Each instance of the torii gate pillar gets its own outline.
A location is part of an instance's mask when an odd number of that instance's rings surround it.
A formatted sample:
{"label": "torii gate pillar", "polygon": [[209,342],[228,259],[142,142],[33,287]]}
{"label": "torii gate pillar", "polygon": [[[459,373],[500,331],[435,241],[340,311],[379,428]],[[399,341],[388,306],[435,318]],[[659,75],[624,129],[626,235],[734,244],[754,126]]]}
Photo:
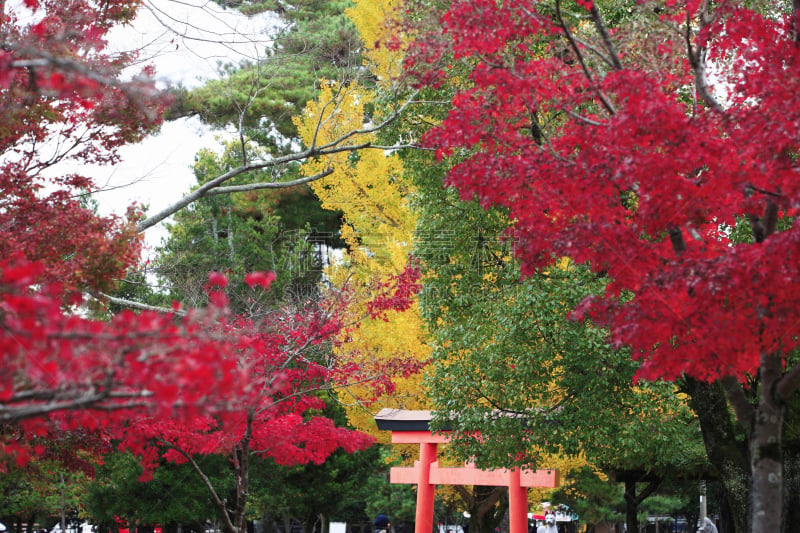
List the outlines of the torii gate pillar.
{"label": "torii gate pillar", "polygon": [[449,436],[447,432],[432,433],[429,427],[431,411],[416,411],[392,409],[382,409],[375,417],[378,429],[392,431],[392,443],[414,443],[420,445],[420,459],[411,467],[393,467],[390,472],[390,483],[408,483],[417,485],[417,496],[415,533],[432,533],[435,485],[474,485],[507,486],[509,491],[509,511],[510,533],[528,533],[527,510],[527,487],[553,488],[558,486],[558,471],[552,470],[522,471],[518,469],[485,471],[468,464],[463,467],[439,468],[437,460],[438,444],[448,442]]}
{"label": "torii gate pillar", "polygon": [[415,520],[415,533],[419,533],[422,531],[429,532],[433,532],[433,513],[434,507],[435,485],[431,483],[430,474],[431,467],[436,461],[438,451],[438,447],[436,443],[428,442],[424,442],[420,444],[420,458],[417,463],[417,500]]}

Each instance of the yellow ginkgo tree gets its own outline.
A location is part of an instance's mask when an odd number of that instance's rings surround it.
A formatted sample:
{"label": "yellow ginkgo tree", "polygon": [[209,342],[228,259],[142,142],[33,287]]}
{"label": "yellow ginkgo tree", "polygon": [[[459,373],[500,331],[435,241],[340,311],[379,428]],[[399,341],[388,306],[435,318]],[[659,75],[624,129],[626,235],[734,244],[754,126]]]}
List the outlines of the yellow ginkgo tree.
{"label": "yellow ginkgo tree", "polygon": [[[394,20],[396,2],[389,0],[356,1],[347,12],[363,38],[365,65],[378,81],[376,86],[366,87],[357,80],[348,84],[328,81],[321,82],[317,98],[307,104],[304,114],[294,121],[305,146],[322,146],[352,131],[359,131],[352,141],[369,146],[357,153],[339,152],[308,160],[301,170],[307,177],[331,171],[326,179],[310,184],[326,209],[343,212],[341,235],[347,247],[342,256],[327,268],[326,277],[334,285],[347,288],[353,296],[349,311],[351,320],[359,325],[347,331],[338,350],[340,357],[354,361],[395,359],[400,355],[421,365],[428,360],[431,351],[425,340],[425,329],[415,300],[406,311],[388,311],[372,317],[366,303],[386,289],[409,265],[417,219],[409,204],[413,189],[404,178],[402,161],[392,148],[383,146],[375,124],[380,124],[381,106],[375,101],[389,92],[400,70],[401,53],[376,44],[385,40]],[[423,390],[421,372],[396,379],[394,394],[370,399],[367,387],[357,387],[340,392],[340,398],[347,406],[349,420],[355,427],[372,433],[385,443],[389,435],[378,434],[372,415],[380,408],[388,406],[409,409],[419,409],[427,406]],[[375,400],[366,406],[363,402],[364,398]],[[397,116],[394,108],[389,114]]]}

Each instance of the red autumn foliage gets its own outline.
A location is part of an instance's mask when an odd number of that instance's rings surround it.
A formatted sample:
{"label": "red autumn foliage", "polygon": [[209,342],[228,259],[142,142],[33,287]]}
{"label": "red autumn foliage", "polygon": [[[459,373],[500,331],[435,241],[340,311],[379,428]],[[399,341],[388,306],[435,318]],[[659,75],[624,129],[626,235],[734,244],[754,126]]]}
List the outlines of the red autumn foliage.
{"label": "red autumn foliage", "polygon": [[246,275],[244,280],[246,284],[252,288],[258,286],[265,290],[269,288],[271,284],[276,278],[276,273],[269,271],[271,272],[253,272]]}
{"label": "red autumn foliage", "polygon": [[420,272],[417,260],[412,257],[404,268],[399,274],[391,276],[388,280],[380,283],[376,289],[377,295],[365,304],[372,319],[380,318],[384,320],[389,320],[385,312],[389,310],[402,311],[409,309],[413,302],[413,297],[421,290],[420,279]]}
{"label": "red autumn foliage", "polygon": [[[765,203],[775,204],[782,216],[794,216],[800,200],[796,161],[799,113],[795,98],[800,52],[786,43],[792,29],[791,18],[773,21],[744,10],[722,6],[714,23],[704,28],[697,40],[713,42],[712,57],[720,60],[738,54],[717,85],[730,87],[724,111],[708,105],[694,107],[674,88],[692,83],[695,77],[687,60],[680,69],[651,71],[630,64],[595,80],[587,79],[579,64],[533,53],[560,28],[547,16],[537,14],[534,2],[504,8],[489,2],[457,2],[442,22],[453,39],[454,57],[483,57],[471,73],[472,87],[455,95],[453,113],[426,138],[444,157],[463,147],[478,147],[477,153],[457,165],[447,178],[469,198],[476,194],[485,205],[507,205],[522,245],[518,247],[526,271],[549,263],[554,256],[570,256],[611,275],[606,298],[593,309],[610,324],[615,341],[631,345],[644,362],[642,376],[672,378],[686,372],[703,379],[756,372],[761,352],[790,351],[798,345],[793,314],[800,299],[792,254],[800,250],[795,230],[773,234],[763,242],[733,246],[722,227],[735,225],[737,216],[761,217]],[[532,112],[561,111],[566,119],[541,143],[529,133]],[[504,20],[502,27],[485,32],[486,21]],[[635,299],[618,300],[625,290],[637,294]],[[613,105],[613,113],[599,101],[600,94]]]}
{"label": "red autumn foliage", "polygon": [[273,311],[257,321],[228,315],[226,295],[219,288],[228,284],[217,272],[210,275],[210,307],[180,315],[147,311],[137,314],[122,311],[106,323],[65,312],[62,302],[66,299],[57,286],[35,284],[43,270],[40,264],[19,260],[0,264],[0,365],[4,378],[0,383],[0,418],[6,423],[0,444],[0,455],[12,456],[23,465],[32,454],[43,454],[48,450],[37,442],[74,430],[106,436],[99,443],[115,442],[140,456],[145,467],[143,479],[148,479],[161,457],[175,461],[192,461],[198,454],[221,454],[232,458],[237,481],[237,507],[231,512],[213,486],[207,485],[224,518],[226,531],[236,532],[243,528],[248,480],[248,458],[253,455],[273,458],[278,464],[293,465],[322,462],[339,447],[349,453],[372,446],[372,436],[337,426],[323,414],[324,404],[317,392],[373,379],[375,388],[386,387],[388,365],[372,377],[354,365],[339,365],[331,348],[341,328],[338,307],[309,309],[294,313]]}
{"label": "red autumn foliage", "polygon": [[0,421],[19,422],[33,434],[46,427],[45,415],[71,409],[68,416],[59,417],[58,424],[61,429],[102,427],[130,416],[130,411],[145,407],[152,416],[168,416],[178,408],[195,409],[217,403],[220,410],[237,397],[229,391],[241,391],[246,372],[234,355],[250,339],[227,335],[218,330],[224,316],[223,311],[215,308],[190,313],[184,317],[154,312],[121,312],[109,321],[97,321],[64,310],[65,295],[58,285],[38,283],[44,270],[42,264],[19,259],[0,263],[0,308],[2,312],[2,331],[0,349],[4,379],[0,384]]}
{"label": "red autumn foliage", "polygon": [[[195,416],[178,419],[157,414],[136,418],[136,431],[125,431],[122,446],[132,449],[154,464],[163,446],[169,446],[168,459],[183,461],[195,454],[229,454],[245,445],[254,454],[271,457],[280,464],[320,463],[339,447],[351,452],[371,445],[373,441],[368,435],[335,426],[330,419],[319,415],[326,405],[315,392],[347,385],[362,376],[354,368],[340,366],[329,350],[342,326],[337,319],[338,309],[319,308],[300,313],[275,312],[259,322],[237,316],[228,322],[217,317],[216,328],[223,339],[236,339],[236,344],[228,354],[217,352],[217,357],[228,357],[235,361],[238,382],[218,384],[219,374],[210,373],[193,381],[196,388],[204,391],[209,400]],[[227,401],[221,409],[214,409],[214,398]],[[203,368],[213,369],[213,365],[202,363]]]}
{"label": "red autumn foliage", "polygon": [[[23,462],[27,454],[45,452],[35,441],[56,432],[101,430],[152,461],[155,451],[153,438],[185,453],[231,453],[245,437],[255,450],[284,464],[320,462],[339,446],[351,451],[371,445],[370,437],[335,426],[329,419],[315,415],[322,406],[314,392],[371,377],[352,365],[340,367],[325,348],[340,330],[335,307],[297,313],[271,312],[257,321],[230,316],[224,291],[228,280],[220,273],[209,274],[209,308],[183,312],[175,305],[172,313],[124,311],[105,321],[86,317],[81,291],[107,291],[139,257],[139,239],[133,224],[139,215],[132,210],[127,220],[98,216],[80,202],[80,195],[96,187],[89,177],[57,173],[60,162],[114,164],[119,146],[139,139],[159,125],[164,102],[146,75],[122,82],[122,70],[133,66],[135,54],[109,54],[105,40],[109,28],[132,20],[140,0],[28,0],[23,4],[3,5],[0,14],[0,108],[4,117],[0,129],[0,258],[0,417],[3,427],[0,449]],[[250,273],[247,283],[267,290],[275,273]]]}
{"label": "red autumn foliage", "polygon": [[[118,77],[133,57],[113,57],[105,52],[104,34],[116,23],[131,20],[133,2],[98,3],[76,0],[29,2],[3,6],[0,22],[3,50],[0,59],[0,108],[4,117],[0,132],[0,193],[0,257],[0,297],[2,301],[2,363],[4,380],[0,387],[0,421],[20,423],[23,434],[35,435],[46,432],[45,416],[63,409],[94,406],[105,411],[144,402],[150,393],[144,381],[164,371],[166,351],[152,359],[145,355],[155,331],[162,330],[166,342],[192,326],[188,323],[179,327],[167,316],[122,314],[109,323],[89,320],[65,309],[80,302],[79,289],[106,290],[138,259],[139,242],[131,221],[98,216],[80,202],[80,194],[95,187],[89,178],[72,173],[60,175],[53,169],[65,160],[80,163],[114,163],[117,159],[116,148],[141,136],[158,124],[159,110],[150,84],[124,85]],[[65,429],[83,424],[93,427],[104,424],[97,417],[77,412],[63,421]],[[140,377],[133,373],[121,376],[139,366],[150,366]],[[10,437],[6,442],[10,446],[19,441]]]}
{"label": "red autumn foliage", "polygon": [[121,82],[119,77],[123,69],[132,65],[134,54],[111,54],[106,51],[105,35],[113,26],[131,20],[140,2],[129,0],[96,1],[88,0],[26,1],[27,10],[17,3],[4,3],[0,19],[0,108],[4,117],[0,129],[0,208],[0,256],[8,258],[22,253],[27,259],[42,261],[44,277],[75,287],[105,290],[110,288],[110,280],[121,277],[138,256],[138,239],[132,223],[138,214],[132,211],[127,221],[112,217],[98,217],[81,203],[80,195],[95,187],[89,178],[73,174],[59,174],[54,168],[63,162],[111,164],[118,160],[116,149],[123,144],[138,140],[159,125],[163,104],[150,81]]}

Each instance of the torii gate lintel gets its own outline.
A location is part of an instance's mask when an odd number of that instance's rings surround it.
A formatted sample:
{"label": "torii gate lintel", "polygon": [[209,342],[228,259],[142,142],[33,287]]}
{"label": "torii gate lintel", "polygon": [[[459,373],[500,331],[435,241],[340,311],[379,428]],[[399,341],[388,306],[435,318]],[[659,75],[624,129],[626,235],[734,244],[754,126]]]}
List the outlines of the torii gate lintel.
{"label": "torii gate lintel", "polygon": [[390,472],[390,483],[417,484],[417,496],[415,533],[431,533],[433,529],[434,490],[436,485],[474,485],[507,486],[509,491],[509,511],[510,533],[527,533],[527,487],[553,488],[558,486],[558,473],[555,469],[530,471],[516,468],[490,471],[480,470],[471,464],[460,467],[440,467],[437,460],[438,444],[449,442],[449,436],[446,432],[432,433],[429,427],[432,412],[394,409],[385,408],[375,416],[378,429],[392,431],[392,443],[420,444],[420,459],[411,467],[393,467]]}

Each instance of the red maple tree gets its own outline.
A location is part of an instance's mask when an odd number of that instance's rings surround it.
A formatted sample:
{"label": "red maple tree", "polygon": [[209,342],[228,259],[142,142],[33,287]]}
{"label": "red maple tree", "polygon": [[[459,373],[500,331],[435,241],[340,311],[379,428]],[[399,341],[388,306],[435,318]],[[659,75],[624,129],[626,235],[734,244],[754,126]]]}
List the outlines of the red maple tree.
{"label": "red maple tree", "polygon": [[[320,463],[340,447],[349,453],[373,445],[372,436],[337,426],[322,413],[324,405],[318,391],[374,380],[375,386],[384,389],[391,384],[382,369],[341,365],[330,350],[341,329],[338,307],[309,309],[293,313],[272,311],[258,321],[232,316],[226,311],[225,277],[215,272],[209,275],[210,307],[177,315],[148,311],[137,314],[124,311],[105,323],[64,312],[62,295],[50,286],[30,287],[43,271],[41,264],[19,260],[12,266],[0,263],[0,305],[3,311],[0,339],[0,367],[8,378],[0,382],[0,414],[8,429],[3,433],[2,452],[24,462],[30,454],[46,452],[34,439],[76,429],[97,431],[106,436],[100,443],[112,441],[142,457],[146,479],[161,458],[192,463],[219,508],[225,530],[234,533],[244,531],[250,456],[271,457],[281,465]],[[200,454],[220,454],[230,457],[237,482],[236,502],[225,501],[194,459]],[[246,278],[253,290],[267,290],[275,274],[255,272]]]}
{"label": "red maple tree", "polygon": [[[108,289],[139,257],[139,239],[134,230],[134,212],[129,220],[98,216],[81,202],[81,194],[94,187],[90,178],[75,174],[59,175],[53,170],[61,162],[112,164],[118,160],[117,147],[140,138],[160,123],[161,105],[150,81],[121,82],[121,71],[135,60],[132,54],[113,56],[106,52],[105,34],[115,25],[132,20],[138,2],[46,1],[29,0],[9,6],[0,2],[0,108],[4,117],[0,133],[0,207],[0,286],[3,383],[0,422],[42,423],[42,417],[59,410],[95,406],[107,412],[145,401],[154,391],[133,375],[122,379],[113,367],[137,364],[132,352],[143,350],[160,329],[166,342],[191,329],[191,323],[175,324],[170,317],[124,314],[107,323],[89,320],[68,309],[81,301],[79,291]],[[140,352],[139,366],[153,363]],[[76,425],[83,416],[77,414],[66,421]],[[96,424],[91,415],[82,422]]]}
{"label": "red maple tree", "polygon": [[[0,2],[0,105],[4,117],[0,132],[0,257],[0,424],[0,456],[12,456],[22,463],[29,454],[43,451],[31,442],[54,431],[97,430],[142,455],[149,465],[166,445],[169,458],[189,460],[197,453],[229,453],[236,467],[242,496],[226,525],[230,531],[243,530],[248,456],[253,453],[268,455],[285,464],[319,463],[340,446],[349,452],[372,444],[368,436],[339,427],[318,413],[321,403],[314,391],[370,379],[382,370],[344,366],[322,349],[341,329],[333,308],[293,314],[270,312],[257,321],[230,316],[224,291],[227,281],[220,273],[209,274],[209,307],[193,310],[122,312],[105,321],[90,318],[83,310],[84,293],[106,291],[139,257],[139,238],[134,225],[139,214],[132,211],[127,219],[98,216],[81,202],[80,195],[94,186],[90,177],[75,175],[51,177],[56,164],[69,159],[82,163],[114,164],[119,146],[137,140],[159,125],[164,102],[147,78],[122,81],[122,71],[133,64],[135,54],[109,55],[104,38],[111,27],[132,20],[140,0],[27,0],[11,8]],[[267,290],[275,274],[255,272],[245,279],[253,290]]]}
{"label": "red maple tree", "polygon": [[[332,420],[324,415],[325,405],[320,392],[375,378],[354,365],[341,365],[331,350],[342,327],[337,317],[342,313],[338,305],[325,306],[321,304],[301,312],[272,312],[259,321],[237,317],[222,326],[223,337],[242,339],[232,354],[242,372],[242,381],[232,384],[236,388],[234,394],[215,395],[235,402],[216,412],[209,410],[191,417],[140,416],[135,419],[135,431],[122,430],[120,446],[142,455],[145,466],[154,467],[160,457],[180,463],[189,462],[207,488],[220,513],[223,529],[230,533],[245,532],[251,457],[269,457],[281,465],[321,464],[339,447],[349,453],[371,446],[375,440],[367,434],[336,426]],[[196,460],[197,455],[220,454],[230,459],[236,483],[232,501],[213,484]],[[213,394],[215,376],[208,376],[200,385]],[[268,284],[270,279],[257,274],[248,280]],[[216,290],[211,299],[224,302],[224,295]],[[374,379],[377,388],[385,389],[385,381]],[[144,478],[151,472],[146,468]]]}
{"label": "red maple tree", "polygon": [[0,213],[0,255],[7,258],[21,254],[28,259],[42,261],[47,278],[73,287],[105,289],[138,257],[137,237],[133,224],[134,212],[129,220],[96,216],[81,203],[81,194],[94,187],[90,178],[76,174],[58,175],[53,169],[62,162],[112,164],[118,161],[117,147],[138,140],[160,124],[163,103],[150,79],[151,70],[146,68],[131,81],[122,81],[121,72],[134,64],[135,53],[111,55],[106,49],[105,35],[115,25],[131,21],[139,1],[123,0],[97,2],[89,0],[46,1],[30,0],[10,6],[0,2],[0,107],[4,116],[0,134],[0,192],[3,198]]}
{"label": "red maple tree", "polygon": [[[589,316],[608,325],[613,342],[630,346],[645,378],[720,380],[747,436],[751,462],[750,531],[780,531],[782,511],[782,474],[781,437],[784,408],[800,387],[800,368],[793,357],[798,347],[797,312],[800,296],[800,228],[789,227],[800,203],[798,156],[800,137],[800,55],[796,10],[781,15],[779,7],[768,3],[760,13],[732,1],[646,1],[628,6],[628,15],[615,12],[616,25],[609,28],[600,5],[590,0],[566,7],[564,2],[470,0],[454,2],[442,19],[446,40],[419,39],[415,68],[434,63],[446,53],[471,66],[468,83],[454,97],[450,114],[425,140],[443,157],[460,157],[447,178],[467,198],[478,197],[483,204],[507,206],[524,271],[529,272],[565,255],[609,276],[606,295],[581,306],[575,317]],[[428,69],[422,82],[440,84],[444,72]],[[749,239],[734,239],[745,227]]]}

